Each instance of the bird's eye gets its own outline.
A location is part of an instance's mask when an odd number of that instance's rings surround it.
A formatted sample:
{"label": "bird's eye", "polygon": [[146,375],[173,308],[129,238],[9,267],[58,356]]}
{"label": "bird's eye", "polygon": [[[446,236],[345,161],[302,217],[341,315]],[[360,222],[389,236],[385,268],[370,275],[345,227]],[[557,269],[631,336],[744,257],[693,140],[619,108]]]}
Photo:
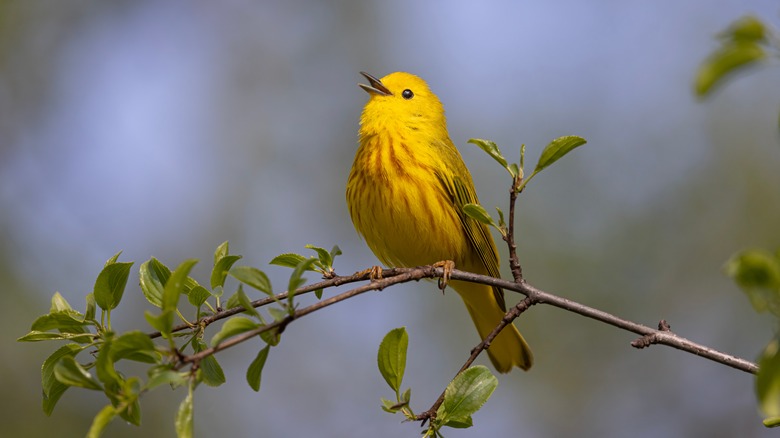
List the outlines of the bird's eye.
{"label": "bird's eye", "polygon": [[409,89],[405,89],[404,91],[403,89],[402,96],[403,98],[408,100],[412,98],[414,95],[414,93]]}

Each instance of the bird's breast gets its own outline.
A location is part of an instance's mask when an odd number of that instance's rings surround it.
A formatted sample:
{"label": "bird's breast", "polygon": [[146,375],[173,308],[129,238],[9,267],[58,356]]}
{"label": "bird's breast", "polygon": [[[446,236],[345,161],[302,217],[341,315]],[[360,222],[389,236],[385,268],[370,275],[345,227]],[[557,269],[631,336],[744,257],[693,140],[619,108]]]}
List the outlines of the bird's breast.
{"label": "bird's breast", "polygon": [[361,140],[347,186],[347,200],[353,223],[377,257],[384,263],[394,266],[418,266],[442,260],[453,260],[457,263],[467,251],[467,241],[460,217],[437,175],[442,157],[437,156],[435,149],[422,142],[402,137],[378,134]]}

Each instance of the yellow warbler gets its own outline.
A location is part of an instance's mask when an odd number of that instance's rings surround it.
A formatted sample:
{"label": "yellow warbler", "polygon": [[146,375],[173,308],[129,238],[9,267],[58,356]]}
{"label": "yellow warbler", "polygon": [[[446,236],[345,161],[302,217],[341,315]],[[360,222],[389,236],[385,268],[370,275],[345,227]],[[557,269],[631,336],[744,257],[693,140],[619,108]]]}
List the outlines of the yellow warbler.
{"label": "yellow warbler", "polygon": [[[396,72],[379,79],[361,71],[371,85],[359,84],[370,96],[360,118],[359,145],[347,184],[346,197],[352,221],[375,255],[384,263],[391,266],[411,267],[449,260],[460,269],[499,278],[500,274],[497,250],[487,226],[463,214],[462,207],[468,203],[478,203],[476,192],[469,172],[448,134],[444,109],[438,98],[421,78],[405,72]],[[480,336],[484,339],[506,314],[503,290],[489,286],[452,280],[451,285],[461,296]],[[487,352],[497,371],[507,373],[515,366],[528,370],[532,364],[532,353],[517,329],[511,323],[493,341]]]}

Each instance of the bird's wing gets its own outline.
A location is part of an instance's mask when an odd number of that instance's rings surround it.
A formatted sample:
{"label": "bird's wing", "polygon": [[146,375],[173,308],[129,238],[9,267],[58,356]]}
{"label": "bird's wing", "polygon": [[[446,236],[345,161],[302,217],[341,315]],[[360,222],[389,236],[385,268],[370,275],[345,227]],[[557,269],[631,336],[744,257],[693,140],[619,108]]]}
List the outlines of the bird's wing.
{"label": "bird's wing", "polygon": [[[486,225],[466,215],[463,211],[463,207],[469,203],[479,204],[473,184],[469,177],[467,181],[452,172],[448,175],[443,172],[437,172],[437,177],[454,205],[470,244],[475,250],[490,276],[500,278],[499,264],[497,250],[494,242]],[[503,289],[494,286],[493,290],[495,297],[501,309],[506,310]],[[464,165],[462,165],[464,170],[468,173]]]}

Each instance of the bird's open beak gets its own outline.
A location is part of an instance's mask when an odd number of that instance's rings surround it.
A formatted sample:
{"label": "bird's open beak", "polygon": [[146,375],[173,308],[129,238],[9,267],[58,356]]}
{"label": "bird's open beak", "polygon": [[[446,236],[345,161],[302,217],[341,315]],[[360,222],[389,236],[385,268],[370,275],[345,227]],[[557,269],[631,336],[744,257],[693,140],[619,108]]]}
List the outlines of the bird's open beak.
{"label": "bird's open beak", "polygon": [[360,87],[370,94],[374,94],[382,96],[388,96],[393,94],[380,80],[373,76],[365,72],[360,71],[361,76],[362,75],[369,81],[370,85],[358,84]]}

